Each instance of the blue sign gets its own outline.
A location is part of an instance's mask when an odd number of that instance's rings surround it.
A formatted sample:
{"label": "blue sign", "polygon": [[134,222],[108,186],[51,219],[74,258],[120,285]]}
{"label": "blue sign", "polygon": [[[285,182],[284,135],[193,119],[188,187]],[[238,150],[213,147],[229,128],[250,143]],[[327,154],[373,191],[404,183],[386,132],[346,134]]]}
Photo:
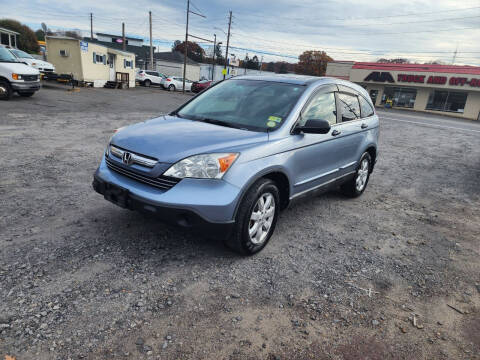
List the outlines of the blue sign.
{"label": "blue sign", "polygon": [[81,51],[86,52],[88,52],[88,42],[84,41],[80,41],[80,43]]}

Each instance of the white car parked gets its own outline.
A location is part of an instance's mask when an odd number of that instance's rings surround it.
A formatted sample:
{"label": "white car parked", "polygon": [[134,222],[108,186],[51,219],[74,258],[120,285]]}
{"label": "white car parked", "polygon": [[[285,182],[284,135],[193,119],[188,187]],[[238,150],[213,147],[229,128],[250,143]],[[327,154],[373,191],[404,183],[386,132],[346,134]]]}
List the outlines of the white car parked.
{"label": "white car parked", "polygon": [[152,85],[157,85],[162,86],[167,76],[163,74],[155,71],[145,70],[141,70],[136,73],[136,80],[141,84],[148,87]]}
{"label": "white car parked", "polygon": [[41,88],[39,76],[40,75],[39,71],[18,61],[6,47],[0,45],[0,100],[9,100],[16,91],[21,97],[30,97]]}
{"label": "white car parked", "polygon": [[43,73],[51,73],[55,72],[55,68],[53,64],[47,62],[42,60],[39,60],[35,58],[29,54],[23,51],[16,49],[9,49],[10,52],[21,62],[23,62],[36,69],[40,72]]}
{"label": "white car parked", "polygon": [[[170,91],[174,91],[179,90],[180,92],[183,88],[183,77],[178,77],[170,76],[165,79],[164,85],[163,83],[164,88],[169,90]],[[191,87],[193,82],[187,79],[185,81],[185,91],[191,91]]]}

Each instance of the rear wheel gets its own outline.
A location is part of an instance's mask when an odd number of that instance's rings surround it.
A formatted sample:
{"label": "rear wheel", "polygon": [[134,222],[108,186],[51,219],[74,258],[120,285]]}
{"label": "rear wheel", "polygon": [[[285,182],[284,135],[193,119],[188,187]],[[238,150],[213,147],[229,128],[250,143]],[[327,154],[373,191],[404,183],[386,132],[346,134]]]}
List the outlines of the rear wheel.
{"label": "rear wheel", "polygon": [[22,92],[18,94],[21,96],[24,97],[30,97],[34,95],[34,92]]}
{"label": "rear wheel", "polygon": [[12,98],[13,92],[10,85],[7,81],[3,80],[0,80],[0,100],[8,100]]}
{"label": "rear wheel", "polygon": [[172,84],[168,86],[168,90],[171,91],[175,91],[176,89],[174,85]]}
{"label": "rear wheel", "polygon": [[144,86],[149,87],[150,87],[152,83],[151,82],[151,81],[147,79],[147,80],[144,81]]}
{"label": "rear wheel", "polygon": [[357,197],[361,195],[364,191],[368,183],[369,178],[371,170],[372,162],[370,154],[367,152],[365,152],[360,159],[358,167],[354,177],[349,181],[341,186],[341,189],[344,194],[350,197]]}
{"label": "rear wheel", "polygon": [[252,255],[263,249],[271,238],[275,228],[280,208],[280,200],[279,191],[275,183],[269,179],[259,179],[248,191],[245,195],[241,203],[238,211],[234,230],[228,239],[225,240],[226,245],[233,250],[243,255]]}

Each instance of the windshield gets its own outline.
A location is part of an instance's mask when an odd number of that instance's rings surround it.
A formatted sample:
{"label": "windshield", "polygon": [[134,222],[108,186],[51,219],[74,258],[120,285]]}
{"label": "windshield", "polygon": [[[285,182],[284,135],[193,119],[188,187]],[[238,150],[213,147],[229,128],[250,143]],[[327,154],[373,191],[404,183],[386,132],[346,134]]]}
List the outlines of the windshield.
{"label": "windshield", "polygon": [[19,58],[25,58],[34,59],[31,55],[23,51],[19,50],[11,50],[14,54],[16,56]]}
{"label": "windshield", "polygon": [[0,61],[7,62],[17,62],[17,60],[6,48],[0,47]]}
{"label": "windshield", "polygon": [[263,131],[273,130],[280,127],[306,87],[300,85],[268,81],[232,79],[220,83],[201,94],[176,113],[181,117],[197,120],[209,120],[220,121],[236,127],[245,128],[250,130]]}

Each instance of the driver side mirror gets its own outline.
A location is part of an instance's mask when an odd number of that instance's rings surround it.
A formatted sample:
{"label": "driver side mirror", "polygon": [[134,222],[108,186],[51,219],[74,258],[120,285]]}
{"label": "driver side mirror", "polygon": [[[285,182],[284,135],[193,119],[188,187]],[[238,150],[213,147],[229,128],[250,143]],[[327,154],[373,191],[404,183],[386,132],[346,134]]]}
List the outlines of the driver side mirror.
{"label": "driver side mirror", "polygon": [[301,132],[305,133],[320,134],[326,134],[330,131],[331,127],[328,121],[323,119],[310,119],[312,120],[307,120],[307,122],[302,126],[297,126],[295,129],[295,133],[297,134]]}

